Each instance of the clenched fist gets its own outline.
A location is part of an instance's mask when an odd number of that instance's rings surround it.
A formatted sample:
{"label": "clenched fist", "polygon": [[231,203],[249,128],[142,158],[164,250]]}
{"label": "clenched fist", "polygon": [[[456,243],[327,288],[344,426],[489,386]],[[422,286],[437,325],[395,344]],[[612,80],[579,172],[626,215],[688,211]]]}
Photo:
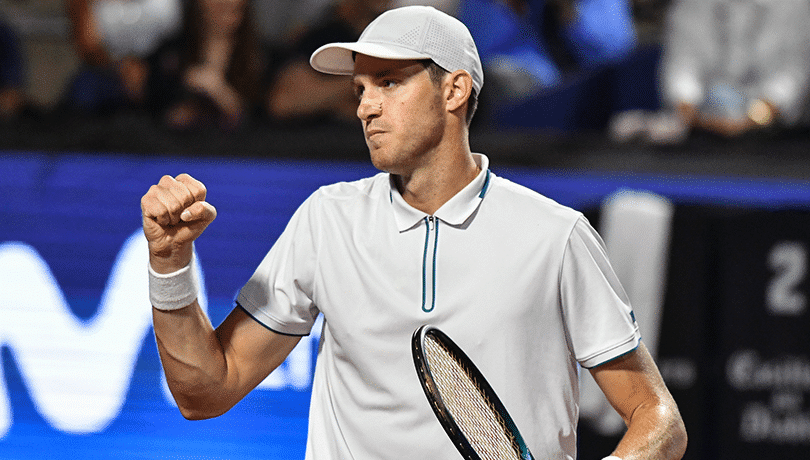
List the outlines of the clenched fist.
{"label": "clenched fist", "polygon": [[151,187],[141,200],[144,233],[148,242],[151,266],[157,273],[169,273],[185,267],[191,260],[194,241],[216,217],[216,209],[206,201],[206,189],[203,183],[186,174],[181,174],[176,177],[163,176],[157,184]]}

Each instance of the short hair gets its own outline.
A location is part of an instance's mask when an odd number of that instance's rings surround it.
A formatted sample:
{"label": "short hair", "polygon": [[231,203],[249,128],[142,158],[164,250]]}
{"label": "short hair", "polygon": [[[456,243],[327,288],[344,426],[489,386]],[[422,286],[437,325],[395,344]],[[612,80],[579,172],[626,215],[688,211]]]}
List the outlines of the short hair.
{"label": "short hair", "polygon": [[[426,59],[419,61],[424,65],[430,76],[432,82],[437,86],[441,84],[443,79],[449,72],[430,59]],[[473,117],[477,109],[478,99],[476,90],[473,88],[468,99],[467,112],[465,115],[465,120],[468,127],[470,126]]]}

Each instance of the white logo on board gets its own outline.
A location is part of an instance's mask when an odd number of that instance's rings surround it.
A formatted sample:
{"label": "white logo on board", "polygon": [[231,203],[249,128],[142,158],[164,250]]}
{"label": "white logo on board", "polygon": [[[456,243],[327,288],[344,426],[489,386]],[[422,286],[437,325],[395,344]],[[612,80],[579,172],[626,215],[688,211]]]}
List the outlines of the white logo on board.
{"label": "white logo on board", "polygon": [[[16,361],[23,381],[37,410],[54,429],[69,433],[92,433],[101,431],[120,414],[142,345],[151,328],[151,308],[148,301],[147,248],[143,233],[139,230],[126,240],[114,264],[96,314],[86,322],[75,316],[47,264],[32,246],[17,242],[0,243],[0,345],[8,346]],[[311,383],[312,373],[311,354],[321,329],[316,325],[311,336],[301,341],[285,363],[259,385],[258,389],[273,390],[289,388],[299,390],[307,389]],[[1,361],[0,363],[0,440],[7,434],[12,424],[13,415]],[[201,270],[199,266],[201,292],[199,302],[207,311],[207,301]],[[174,404],[164,385],[164,392],[169,402]]]}

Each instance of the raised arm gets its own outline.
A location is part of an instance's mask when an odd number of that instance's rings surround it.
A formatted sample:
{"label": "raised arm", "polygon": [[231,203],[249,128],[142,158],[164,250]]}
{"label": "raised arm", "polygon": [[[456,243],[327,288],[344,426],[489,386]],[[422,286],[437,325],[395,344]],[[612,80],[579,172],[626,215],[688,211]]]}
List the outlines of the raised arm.
{"label": "raised arm", "polygon": [[[169,309],[153,300],[153,324],[160,357],[170,389],[183,416],[190,419],[200,419],[218,416],[230,409],[281,363],[301,338],[277,334],[266,329],[239,309],[235,309],[215,331],[195,298],[186,305],[178,305]],[[164,176],[158,184],[152,186],[141,201],[144,231],[149,247],[150,265],[155,277],[162,277],[160,282],[172,284],[172,293],[185,292],[190,289],[178,274],[190,266],[193,253],[193,243],[217,215],[215,208],[206,201],[206,189],[202,183],[185,174],[174,177]],[[151,292],[153,298],[160,297],[160,293]]]}
{"label": "raised arm", "polygon": [[171,392],[183,416],[188,419],[204,419],[218,416],[229,410],[283,362],[299,341],[300,337],[281,335],[266,329],[240,309],[235,309],[215,331],[195,300],[190,307],[167,312],[153,309],[153,323],[161,360]]}
{"label": "raised arm", "polygon": [[73,43],[80,58],[84,61],[92,65],[106,65],[109,61],[109,57],[104,49],[102,42],[101,33],[92,12],[92,7],[95,0],[66,0],[67,14],[71,24]]}
{"label": "raised arm", "polygon": [[646,347],[641,343],[637,349],[626,355],[592,369],[591,373],[613,407],[621,416],[627,426],[627,431],[612,454],[624,460],[635,460],[648,459],[663,460],[680,459],[684,454],[687,442],[687,434],[678,409]]}

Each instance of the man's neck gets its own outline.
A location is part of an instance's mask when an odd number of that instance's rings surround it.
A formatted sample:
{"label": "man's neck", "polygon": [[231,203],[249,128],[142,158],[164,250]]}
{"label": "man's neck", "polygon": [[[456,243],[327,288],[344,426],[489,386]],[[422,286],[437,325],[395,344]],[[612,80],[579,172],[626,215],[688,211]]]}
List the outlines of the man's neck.
{"label": "man's neck", "polygon": [[460,155],[447,161],[442,161],[416,170],[408,176],[394,175],[396,185],[403,199],[414,208],[426,213],[432,215],[444,204],[475,179],[480,171],[480,167],[475,161],[469,150],[466,154]]}

